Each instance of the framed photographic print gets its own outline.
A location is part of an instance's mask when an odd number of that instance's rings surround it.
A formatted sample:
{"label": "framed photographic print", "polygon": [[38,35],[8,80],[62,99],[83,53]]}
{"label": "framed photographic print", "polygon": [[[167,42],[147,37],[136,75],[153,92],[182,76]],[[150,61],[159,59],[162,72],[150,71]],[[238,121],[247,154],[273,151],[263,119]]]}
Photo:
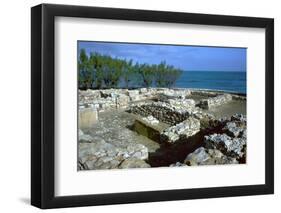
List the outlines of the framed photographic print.
{"label": "framed photographic print", "polygon": [[51,208],[144,202],[268,194],[274,193],[274,20],[269,18],[246,17],[155,11],[43,4],[31,8],[31,37],[32,41],[31,86],[32,91],[31,190],[31,204],[41,208]]}

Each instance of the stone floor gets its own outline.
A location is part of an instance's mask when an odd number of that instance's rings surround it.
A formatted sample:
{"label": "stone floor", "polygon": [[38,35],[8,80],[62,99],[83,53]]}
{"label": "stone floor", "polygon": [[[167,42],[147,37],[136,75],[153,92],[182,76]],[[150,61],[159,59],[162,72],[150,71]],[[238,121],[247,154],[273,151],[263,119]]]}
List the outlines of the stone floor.
{"label": "stone floor", "polygon": [[99,119],[98,123],[94,125],[91,129],[88,129],[84,131],[87,134],[89,134],[95,138],[98,137],[104,139],[108,143],[113,144],[118,147],[127,147],[131,143],[137,143],[142,144],[147,147],[149,152],[153,152],[161,146],[156,142],[151,140],[144,136],[140,135],[134,131],[133,132],[132,126],[135,120],[135,115],[128,113],[123,110],[113,110],[109,112],[99,112]]}
{"label": "stone floor", "polygon": [[232,100],[232,101],[226,104],[215,107],[208,110],[205,110],[211,113],[218,119],[224,117],[228,117],[233,115],[234,114],[239,113],[237,114],[242,114],[246,115],[246,101],[234,100]]}
{"label": "stone floor", "polygon": [[[124,109],[120,110],[113,110],[99,113],[99,121],[90,129],[85,129],[84,133],[91,135],[94,139],[102,139],[108,143],[113,144],[114,146],[126,148],[130,144],[142,144],[148,148],[149,154],[149,158],[147,162],[153,167],[166,166],[176,162],[181,161],[190,153],[202,145],[200,141],[203,140],[204,135],[196,135],[188,140],[191,142],[188,143],[178,144],[171,149],[171,147],[162,146],[161,147],[159,143],[137,133],[133,129],[133,125],[136,118],[136,115],[127,112],[126,113]],[[226,116],[230,116],[236,113],[246,114],[246,101],[234,100],[226,104],[206,111],[214,114],[216,118],[221,118]],[[200,100],[200,97],[194,98],[196,101]]]}

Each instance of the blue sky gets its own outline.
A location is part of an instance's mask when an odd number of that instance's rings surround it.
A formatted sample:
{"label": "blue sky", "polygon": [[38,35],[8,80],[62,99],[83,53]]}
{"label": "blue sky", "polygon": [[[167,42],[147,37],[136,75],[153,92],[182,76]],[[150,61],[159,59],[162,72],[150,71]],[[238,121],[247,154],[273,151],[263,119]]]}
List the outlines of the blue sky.
{"label": "blue sky", "polygon": [[79,51],[83,47],[89,55],[90,52],[96,52],[124,59],[131,59],[135,62],[153,64],[157,64],[164,60],[169,64],[186,71],[239,71],[246,71],[246,48],[229,48],[215,47],[193,46],[162,45],[118,43],[104,42],[93,42],[79,41],[78,44]]}

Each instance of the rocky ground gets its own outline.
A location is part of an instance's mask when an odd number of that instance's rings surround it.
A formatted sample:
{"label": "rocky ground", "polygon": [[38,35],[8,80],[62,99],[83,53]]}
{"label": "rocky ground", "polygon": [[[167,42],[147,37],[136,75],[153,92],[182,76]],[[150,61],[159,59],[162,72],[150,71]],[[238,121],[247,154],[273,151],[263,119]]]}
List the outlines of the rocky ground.
{"label": "rocky ground", "polygon": [[78,154],[78,170],[109,169],[142,168],[166,166],[175,167],[201,165],[230,164],[246,163],[246,96],[218,92],[183,89],[149,89],[143,88],[134,90],[120,89],[79,91],[79,131]]}

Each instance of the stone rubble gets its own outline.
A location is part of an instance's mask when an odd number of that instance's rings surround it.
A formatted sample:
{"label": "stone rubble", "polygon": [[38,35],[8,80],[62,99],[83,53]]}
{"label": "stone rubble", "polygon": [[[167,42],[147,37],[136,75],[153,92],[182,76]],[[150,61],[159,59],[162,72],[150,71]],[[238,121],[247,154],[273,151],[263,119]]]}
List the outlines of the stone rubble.
{"label": "stone rubble", "polygon": [[222,134],[214,134],[205,136],[205,141],[206,147],[211,148],[215,148],[221,151],[225,154],[227,155],[236,157],[238,159],[244,157],[246,153],[246,142],[247,138],[246,125],[246,116],[245,116],[241,114],[240,115],[236,114],[237,115],[232,116],[229,122],[226,122],[225,126],[221,129],[226,132]]}
{"label": "stone rubble", "polygon": [[[148,149],[145,145],[137,143],[128,143],[125,134],[123,139],[120,135],[118,140],[112,137],[100,137],[100,132],[96,135],[87,133],[89,129],[99,121],[99,113],[122,109],[129,113],[140,116],[140,119],[155,128],[161,123],[167,125],[156,134],[158,134],[160,143],[173,144],[184,141],[189,138],[197,134],[204,134],[203,146],[188,154],[184,160],[178,161],[168,165],[171,167],[180,167],[198,165],[231,164],[236,164],[244,161],[246,157],[246,148],[247,132],[246,128],[247,120],[245,115],[239,114],[235,114],[230,117],[215,119],[214,115],[206,111],[212,108],[229,103],[231,100],[245,101],[247,97],[234,94],[227,94],[220,92],[186,89],[149,88],[131,89],[108,89],[79,91],[79,130],[78,135],[79,141],[78,150],[78,170],[106,169],[147,168],[151,167],[148,162],[149,155]],[[114,123],[112,123],[112,129],[105,129],[103,134],[107,134],[114,129]],[[192,96],[199,96],[203,98],[193,100]]]}
{"label": "stone rubble", "polygon": [[93,137],[87,134],[84,134],[82,130],[80,128],[79,131],[79,135],[78,133],[79,137],[79,142],[81,143],[86,142],[87,143],[92,141],[93,139]]}
{"label": "stone rubble", "polygon": [[200,131],[200,121],[197,119],[190,117],[189,118],[180,123],[179,123],[174,126],[168,128],[163,131],[160,137],[161,137],[161,142],[174,143],[180,139],[185,139],[191,136],[192,136]]}
{"label": "stone rubble", "polygon": [[196,102],[192,99],[170,99],[166,100],[166,102],[173,106],[178,107],[185,108],[194,109],[196,104]]}
{"label": "stone rubble", "polygon": [[238,161],[234,158],[228,157],[218,150],[214,149],[207,149],[203,147],[197,148],[194,152],[189,154],[184,161],[185,164],[191,166],[202,165],[206,165],[225,164],[238,164]]}
{"label": "stone rubble", "polygon": [[159,120],[158,120],[151,115],[148,116],[141,119],[145,120],[144,121],[152,125],[156,125],[159,124]]}
{"label": "stone rubble", "polygon": [[[229,118],[225,118],[218,120],[212,122],[216,124],[215,126],[220,128],[223,133],[216,133],[209,135],[204,135],[204,145],[198,148],[191,153],[187,155],[183,163],[189,166],[202,165],[228,164],[237,164],[240,162],[244,162],[246,157],[246,142],[247,138],[246,121],[246,116],[241,114],[236,114]],[[172,166],[181,166],[181,164],[173,164]]]}
{"label": "stone rubble", "polygon": [[157,99],[161,102],[166,102],[175,107],[181,107],[191,109],[195,109],[195,101],[189,98],[192,95],[196,95],[206,97],[197,105],[204,109],[205,109],[226,103],[233,99],[238,100],[244,100],[247,98],[244,96],[233,94],[224,94],[220,92],[216,92],[200,90],[182,89],[155,88],[141,88],[139,89],[115,89],[85,90],[86,91],[79,90],[79,109],[88,108],[93,108],[99,111],[103,111],[121,108],[125,108],[130,107],[131,103],[148,100]]}
{"label": "stone rubble", "polygon": [[139,167],[140,167],[142,161],[142,167],[146,166],[145,160],[148,158],[148,149],[144,145],[138,144],[131,144],[124,148],[117,147],[111,144],[106,142],[102,139],[96,140],[89,143],[84,142],[80,142],[79,145],[78,159],[80,167],[86,170],[99,169],[115,169],[120,168],[125,168],[126,166],[121,164],[126,160],[131,163],[129,168],[133,167],[133,162],[136,162]]}
{"label": "stone rubble", "polygon": [[232,99],[232,95],[228,94],[222,94],[224,95],[219,95],[215,97],[210,98],[201,100],[199,104],[200,107],[204,109],[208,109],[214,107],[230,102]]}
{"label": "stone rubble", "polygon": [[120,164],[118,168],[122,169],[135,168],[150,168],[151,166],[144,161],[137,158],[130,158],[126,159]]}
{"label": "stone rubble", "polygon": [[189,117],[190,113],[188,110],[181,108],[173,106],[171,104],[163,102],[151,102],[153,103],[148,103],[133,105],[128,111],[128,112],[143,116],[143,117],[152,116],[162,122],[173,125],[183,121]]}
{"label": "stone rubble", "polygon": [[239,126],[234,122],[227,122],[225,128],[224,128],[227,132],[228,135],[232,137],[238,137],[242,135],[244,131],[244,128],[240,126]]}
{"label": "stone rubble", "polygon": [[243,138],[232,138],[225,134],[212,134],[214,135],[205,136],[205,139],[206,147],[210,148],[214,148],[217,149],[230,156],[237,156],[241,157],[245,154],[243,152],[244,148],[244,145],[246,145],[246,140]]}
{"label": "stone rubble", "polygon": [[235,114],[231,117],[231,121],[236,121],[241,122],[246,124],[247,120],[245,115],[241,114]]}
{"label": "stone rubble", "polygon": [[219,92],[213,91],[203,90],[197,89],[195,90],[191,90],[190,92],[192,95],[201,96],[206,98],[211,97],[215,97],[224,93],[217,91]]}

